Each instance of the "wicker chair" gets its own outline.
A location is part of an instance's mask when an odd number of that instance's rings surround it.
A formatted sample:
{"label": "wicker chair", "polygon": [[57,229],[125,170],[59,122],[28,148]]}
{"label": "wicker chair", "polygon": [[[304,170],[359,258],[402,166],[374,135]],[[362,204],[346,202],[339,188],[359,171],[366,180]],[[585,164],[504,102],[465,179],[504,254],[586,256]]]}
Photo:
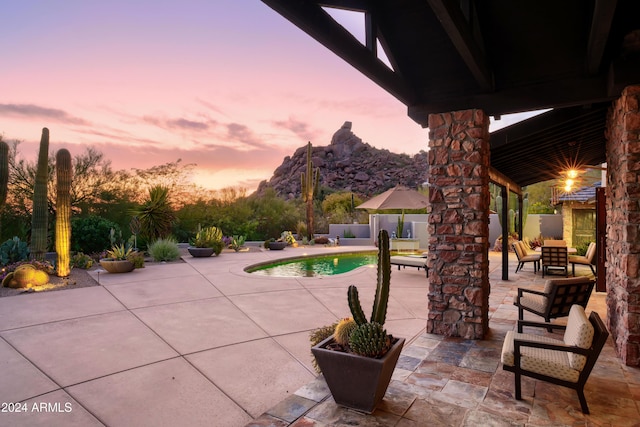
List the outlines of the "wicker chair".
{"label": "wicker chair", "polygon": [[[584,387],[604,345],[609,334],[604,324],[596,312],[592,312],[587,320],[583,307],[576,305],[571,308],[567,325],[553,325],[553,329],[564,330],[563,340],[554,339],[539,335],[519,333],[508,331],[504,341],[501,357],[503,369],[515,373],[515,398],[521,401],[521,377],[526,376],[576,390],[583,414],[589,414],[589,410],[584,393]],[[518,328],[521,332],[523,326],[538,327],[549,327],[544,323],[518,321]]]}
{"label": "wicker chair", "polygon": [[524,310],[528,311],[544,318],[545,322],[550,322],[551,319],[568,316],[572,305],[579,305],[585,308],[592,293],[595,282],[593,279],[586,276],[547,280],[543,292],[522,288],[518,288],[518,293],[514,299],[514,303],[518,308],[518,319],[523,320]]}

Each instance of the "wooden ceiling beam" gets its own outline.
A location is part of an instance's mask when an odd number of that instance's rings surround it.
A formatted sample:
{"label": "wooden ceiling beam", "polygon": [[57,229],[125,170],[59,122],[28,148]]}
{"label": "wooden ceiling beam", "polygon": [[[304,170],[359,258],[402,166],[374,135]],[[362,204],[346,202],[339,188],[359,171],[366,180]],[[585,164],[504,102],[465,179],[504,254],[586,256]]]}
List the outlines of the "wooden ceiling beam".
{"label": "wooden ceiling beam", "polygon": [[445,31],[478,84],[483,91],[492,91],[494,86],[492,74],[488,66],[484,53],[478,45],[473,37],[473,33],[462,11],[456,2],[444,0],[427,0],[437,18],[441,23]]}
{"label": "wooden ceiling beam", "polygon": [[352,34],[339,24],[321,7],[319,3],[284,0],[261,0],[268,6],[344,60],[405,104],[411,104],[415,98],[415,94],[408,88],[402,78],[387,66],[371,51],[356,39]]}
{"label": "wooden ceiling beam", "polygon": [[593,16],[589,36],[587,52],[587,70],[590,75],[595,75],[599,72],[611,27],[617,3],[617,0],[595,0]]}
{"label": "wooden ceiling beam", "polygon": [[440,113],[467,109],[471,106],[481,109],[488,115],[497,115],[551,108],[569,107],[601,102],[606,99],[611,100],[616,97],[608,94],[608,87],[606,79],[602,77],[590,78],[558,80],[549,82],[519,87],[508,88],[492,93],[468,94],[460,96],[453,96],[449,94],[422,96],[421,99],[429,99],[428,103],[409,105],[407,114],[415,121],[424,127],[428,126],[428,115],[434,113]]}

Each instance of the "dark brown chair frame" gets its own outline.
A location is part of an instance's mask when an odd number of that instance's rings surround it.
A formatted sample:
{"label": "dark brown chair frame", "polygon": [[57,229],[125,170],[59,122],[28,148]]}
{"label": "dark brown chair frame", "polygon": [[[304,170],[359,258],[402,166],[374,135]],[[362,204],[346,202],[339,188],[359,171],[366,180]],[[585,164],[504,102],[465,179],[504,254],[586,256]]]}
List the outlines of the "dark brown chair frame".
{"label": "dark brown chair frame", "polygon": [[542,272],[542,277],[549,271],[549,267],[558,268],[563,268],[565,273],[565,277],[568,277],[568,251],[567,247],[555,246],[543,246],[541,249],[542,254],[541,258]]}
{"label": "dark brown chair frame", "polygon": [[[516,299],[514,303],[518,308],[518,319],[522,322],[524,309],[542,317],[548,325],[552,318],[564,317],[568,316],[572,305],[576,304],[586,308],[595,284],[595,280],[591,279],[585,281],[586,276],[582,276],[578,278],[558,279],[552,279],[554,283],[549,293],[529,289],[519,288]],[[520,304],[520,300],[526,293],[534,294],[547,297],[547,303],[546,310],[542,312],[531,309]],[[517,332],[522,332],[520,326]]]}
{"label": "dark brown chair frame", "polygon": [[[507,366],[503,365],[503,369],[515,373],[515,398],[522,401],[521,390],[521,376],[526,376],[576,390],[581,406],[582,412],[589,415],[589,409],[584,394],[584,387],[607,339],[609,334],[604,324],[599,316],[597,312],[591,312],[589,319],[594,328],[594,335],[591,347],[588,349],[584,349],[574,346],[566,346],[535,342],[524,340],[514,339],[514,366]],[[580,374],[577,382],[575,383],[520,368],[521,347],[532,347],[544,349],[564,351],[584,355],[587,359],[586,363]],[[518,323],[518,330],[521,331],[523,326],[538,327],[549,328],[549,324],[519,320]],[[552,329],[565,330],[566,325],[551,325]]]}
{"label": "dark brown chair frame", "polygon": [[534,254],[536,255],[524,253],[521,259],[517,246],[519,242],[513,242],[512,246],[518,260],[518,265],[516,268],[515,273],[518,273],[519,269],[521,272],[526,262],[532,262],[534,269],[535,274],[540,268],[540,254]]}

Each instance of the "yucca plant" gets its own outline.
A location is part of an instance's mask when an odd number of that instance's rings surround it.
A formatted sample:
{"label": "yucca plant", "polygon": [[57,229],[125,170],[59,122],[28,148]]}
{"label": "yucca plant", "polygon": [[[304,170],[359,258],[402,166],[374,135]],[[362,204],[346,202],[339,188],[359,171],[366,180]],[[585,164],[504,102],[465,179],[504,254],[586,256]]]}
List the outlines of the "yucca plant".
{"label": "yucca plant", "polygon": [[140,207],[133,209],[131,213],[138,218],[140,225],[140,234],[145,237],[148,241],[152,241],[169,236],[175,220],[175,215],[169,201],[169,188],[162,186],[155,186],[149,190],[149,198]]}

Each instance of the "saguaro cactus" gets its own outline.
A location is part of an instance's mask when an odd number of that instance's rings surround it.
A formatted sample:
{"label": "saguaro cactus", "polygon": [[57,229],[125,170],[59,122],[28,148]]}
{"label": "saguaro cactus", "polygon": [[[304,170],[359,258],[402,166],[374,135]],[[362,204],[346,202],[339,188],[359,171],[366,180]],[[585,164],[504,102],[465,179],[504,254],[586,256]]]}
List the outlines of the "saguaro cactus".
{"label": "saguaro cactus", "polygon": [[7,143],[3,141],[0,136],[0,212],[2,209],[6,201],[8,184],[8,156],[9,148]]}
{"label": "saguaro cactus", "polygon": [[306,205],[307,233],[307,239],[312,240],[314,233],[314,199],[318,192],[320,177],[320,168],[313,169],[312,154],[312,147],[311,142],[308,142],[307,151],[307,159],[306,172],[301,173],[301,188],[302,198]]}
{"label": "saguaro cactus", "polygon": [[56,155],[56,175],[57,179],[56,194],[56,222],[55,245],[57,256],[56,268],[58,277],[65,277],[69,275],[70,271],[70,252],[71,230],[70,217],[71,219],[71,199],[70,194],[72,175],[71,155],[67,149],[60,149]]}
{"label": "saguaro cactus", "polygon": [[38,259],[42,259],[47,249],[47,216],[48,212],[47,199],[48,158],[49,136],[49,130],[43,127],[38,158],[36,177],[34,187],[32,220],[31,243],[31,253],[33,258]]}

